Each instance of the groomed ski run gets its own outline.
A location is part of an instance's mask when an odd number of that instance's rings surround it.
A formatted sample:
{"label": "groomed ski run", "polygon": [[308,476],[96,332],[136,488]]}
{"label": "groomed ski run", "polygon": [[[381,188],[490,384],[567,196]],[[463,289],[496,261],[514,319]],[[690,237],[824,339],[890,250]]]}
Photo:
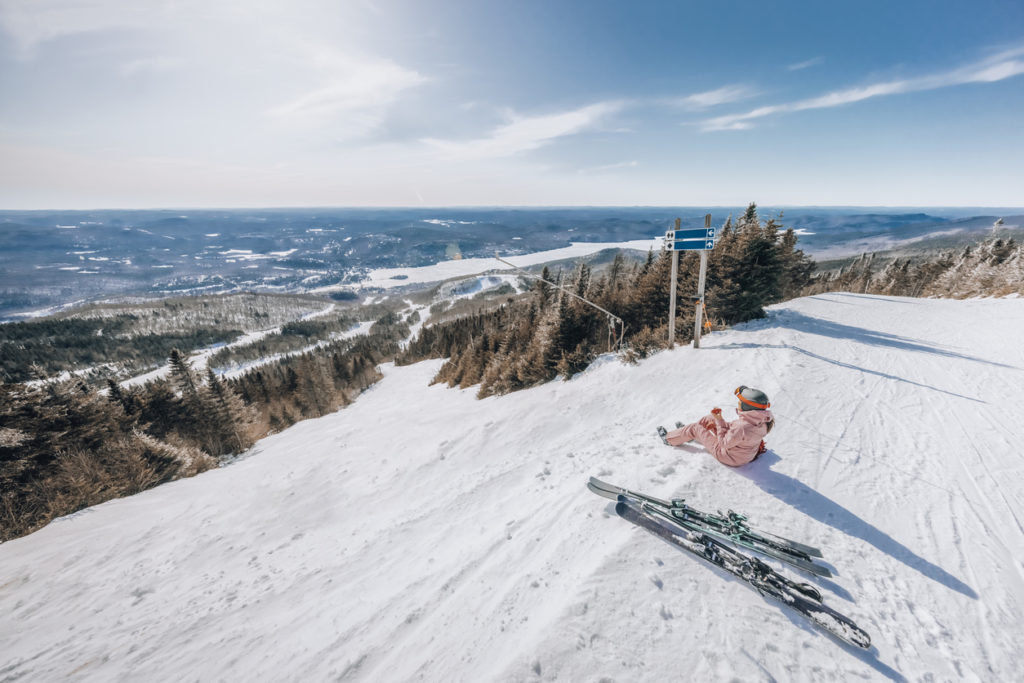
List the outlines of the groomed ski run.
{"label": "groomed ski run", "polygon": [[[474,392],[429,384],[441,362],[382,368],[387,376],[344,411],[296,425],[257,444],[246,457],[226,467],[83,511],[0,548],[0,678],[22,681],[338,680],[343,681],[630,681],[653,680],[752,681],[1017,681],[1024,654],[1024,425],[1018,404],[1024,380],[1024,300],[930,300],[827,293],[774,306],[768,318],[707,336],[698,350],[682,346],[629,365],[608,357],[572,380],[478,401]],[[700,498],[742,511],[759,527],[820,548],[837,575],[812,579],[827,603],[872,635],[869,651],[844,645],[801,617],[624,522],[582,485],[591,475],[670,499],[700,488]],[[652,425],[697,418],[713,406],[730,407],[733,387],[755,383],[770,395],[778,424],[766,440],[771,450],[745,469],[729,470],[695,445],[669,449],[652,435]]]}

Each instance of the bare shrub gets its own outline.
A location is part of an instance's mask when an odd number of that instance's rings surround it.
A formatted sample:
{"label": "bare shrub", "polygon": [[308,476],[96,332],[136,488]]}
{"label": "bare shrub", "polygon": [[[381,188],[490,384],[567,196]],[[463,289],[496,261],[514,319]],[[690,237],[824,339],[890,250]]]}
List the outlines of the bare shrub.
{"label": "bare shrub", "polygon": [[641,359],[646,358],[654,353],[667,347],[667,338],[668,330],[666,326],[655,328],[645,327],[631,337],[629,341],[629,345],[623,353],[622,357],[624,362],[631,364],[637,363]]}
{"label": "bare shrub", "polygon": [[103,445],[98,450],[74,449],[58,452],[50,474],[23,487],[16,498],[13,491],[0,495],[0,540],[7,540],[35,531],[54,519],[112,499],[138,493],[173,479],[194,475],[216,466],[216,460],[195,447],[164,443],[137,430],[132,435]]}
{"label": "bare shrub", "polygon": [[170,435],[166,441],[161,441],[139,430],[135,430],[134,434],[156,457],[165,458],[176,463],[176,470],[170,478],[174,479],[192,476],[216,467],[217,460],[197,447],[183,442],[175,435]]}

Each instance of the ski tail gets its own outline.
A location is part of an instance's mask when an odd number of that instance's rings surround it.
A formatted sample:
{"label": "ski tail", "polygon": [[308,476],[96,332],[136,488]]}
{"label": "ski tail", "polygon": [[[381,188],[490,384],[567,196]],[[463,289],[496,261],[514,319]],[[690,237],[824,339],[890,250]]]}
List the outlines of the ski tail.
{"label": "ski tail", "polygon": [[793,548],[812,557],[823,558],[822,551],[815,547],[811,546],[767,532],[759,531],[758,534],[769,539],[773,539],[778,542]]}
{"label": "ski tail", "polygon": [[868,649],[871,645],[870,635],[848,617],[795,589],[792,582],[765,565],[721,543],[708,535],[679,528],[673,529],[624,496],[618,500],[615,510],[620,517],[672,544],[716,566],[748,584],[763,595],[770,597],[783,606],[800,613],[821,629],[842,641],[859,648]]}

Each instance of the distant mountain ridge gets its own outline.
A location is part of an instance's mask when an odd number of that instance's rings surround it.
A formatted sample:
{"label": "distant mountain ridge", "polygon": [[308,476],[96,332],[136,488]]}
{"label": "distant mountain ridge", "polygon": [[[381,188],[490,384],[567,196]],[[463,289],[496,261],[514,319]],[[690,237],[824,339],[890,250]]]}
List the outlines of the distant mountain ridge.
{"label": "distant mountain ridge", "polygon": [[[454,257],[492,256],[496,249],[510,256],[564,247],[573,242],[612,242],[658,237],[679,217],[685,225],[701,225],[704,213],[712,213],[714,225],[743,212],[741,207],[594,207],[552,208],[349,209],[0,211],[0,320],[98,299],[134,294],[157,296],[240,291],[301,292],[328,285],[356,285],[370,269],[428,265]],[[782,215],[782,225],[800,230],[800,247],[813,257],[836,257],[898,246],[899,242],[949,230],[980,231],[990,226],[1000,215],[981,215],[974,209],[895,211],[847,208],[761,208],[762,216]],[[1013,215],[1006,223],[1022,224],[1021,216]]]}

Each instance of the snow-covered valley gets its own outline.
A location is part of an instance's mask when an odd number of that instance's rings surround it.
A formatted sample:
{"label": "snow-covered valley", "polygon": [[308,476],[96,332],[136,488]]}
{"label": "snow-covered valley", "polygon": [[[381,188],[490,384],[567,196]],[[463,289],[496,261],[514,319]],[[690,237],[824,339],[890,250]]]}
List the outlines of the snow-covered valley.
{"label": "snow-covered valley", "polygon": [[[1024,651],[1024,476],[1024,428],[1015,407],[1024,382],[1024,299],[932,300],[829,293],[772,306],[769,318],[705,337],[699,350],[681,346],[629,366],[608,355],[572,380],[480,401],[469,391],[428,385],[441,361],[384,369],[385,377],[347,409],[267,437],[233,465],[88,509],[0,547],[0,681],[357,680],[361,681],[928,680],[1014,680]],[[742,510],[756,526],[819,546],[836,575],[830,579],[803,577],[784,565],[785,574],[818,585],[828,604],[851,617],[873,636],[870,652],[843,645],[750,588],[616,517],[607,501],[585,490],[590,475],[663,497],[684,497],[697,508]],[[655,425],[694,420],[716,404],[730,411],[734,386],[754,385],[769,393],[777,420],[766,455],[739,470],[726,469],[696,445],[668,448],[654,434]]]}

